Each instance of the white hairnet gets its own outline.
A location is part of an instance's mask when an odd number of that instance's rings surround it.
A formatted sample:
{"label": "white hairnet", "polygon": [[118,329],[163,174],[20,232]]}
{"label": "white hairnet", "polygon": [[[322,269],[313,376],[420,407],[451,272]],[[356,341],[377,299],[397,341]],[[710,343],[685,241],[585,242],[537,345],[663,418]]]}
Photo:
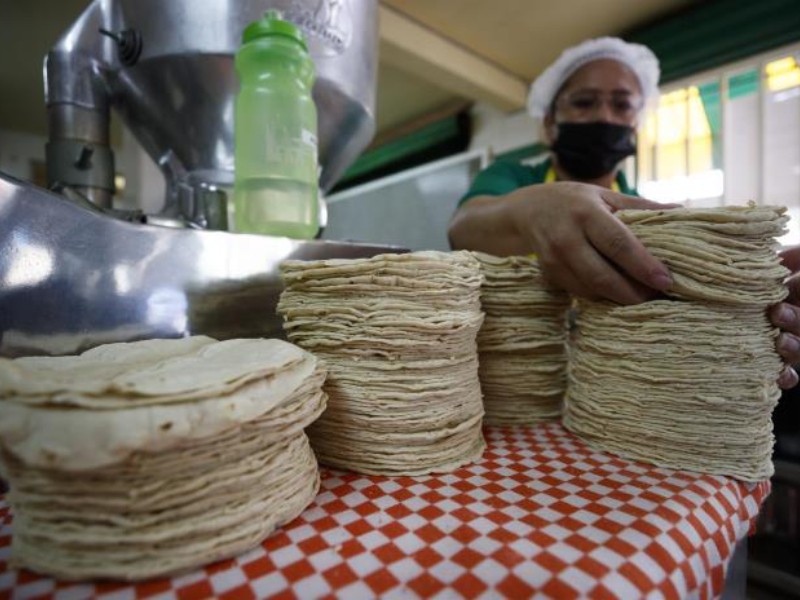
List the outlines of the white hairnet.
{"label": "white hairnet", "polygon": [[583,65],[598,59],[613,59],[630,68],[637,76],[641,86],[645,104],[658,96],[658,83],[660,75],[660,69],[658,60],[652,51],[644,45],[626,42],[621,39],[613,37],[603,37],[588,40],[563,52],[556,61],[547,68],[531,85],[527,103],[528,111],[534,118],[542,118],[547,114],[556,95],[568,78]]}

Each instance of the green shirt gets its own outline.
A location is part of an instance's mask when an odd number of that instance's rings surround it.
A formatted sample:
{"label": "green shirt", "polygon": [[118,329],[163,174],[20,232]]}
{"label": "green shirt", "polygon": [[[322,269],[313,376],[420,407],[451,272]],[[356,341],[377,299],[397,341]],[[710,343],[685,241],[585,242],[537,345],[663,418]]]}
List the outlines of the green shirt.
{"label": "green shirt", "polygon": [[[552,162],[548,159],[532,167],[511,161],[497,161],[482,171],[475,177],[469,190],[459,201],[459,207],[472,197],[483,195],[494,196],[505,195],[525,186],[544,183],[552,166]],[[630,188],[624,175],[620,170],[617,176],[616,180],[620,193],[631,195],[638,195],[635,189]]]}

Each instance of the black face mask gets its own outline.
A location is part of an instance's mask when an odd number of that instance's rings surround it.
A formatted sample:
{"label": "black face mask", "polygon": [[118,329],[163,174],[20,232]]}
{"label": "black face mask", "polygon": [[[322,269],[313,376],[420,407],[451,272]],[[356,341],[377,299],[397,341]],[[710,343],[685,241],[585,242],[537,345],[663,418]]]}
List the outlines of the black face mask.
{"label": "black face mask", "polygon": [[558,124],[558,136],[551,148],[558,160],[558,164],[574,177],[583,180],[595,179],[612,172],[620,161],[636,152],[636,147],[633,139],[634,131],[633,127],[602,122],[576,123],[566,122]]}

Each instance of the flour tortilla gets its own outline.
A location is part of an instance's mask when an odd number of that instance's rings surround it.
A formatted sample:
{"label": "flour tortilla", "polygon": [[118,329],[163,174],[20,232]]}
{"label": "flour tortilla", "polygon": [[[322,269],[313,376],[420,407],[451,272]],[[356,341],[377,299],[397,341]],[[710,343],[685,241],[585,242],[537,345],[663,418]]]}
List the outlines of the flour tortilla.
{"label": "flour tortilla", "polygon": [[306,353],[301,355],[302,361],[294,369],[246,384],[228,395],[216,398],[206,398],[190,402],[151,405],[103,411],[89,408],[32,406],[16,400],[18,395],[0,403],[0,439],[5,448],[31,466],[74,471],[93,469],[121,462],[136,450],[166,451],[190,440],[215,435],[254,419],[281,405],[317,369],[317,359]]}
{"label": "flour tortilla", "polygon": [[85,520],[74,522],[15,519],[15,535],[12,542],[12,563],[69,580],[107,578],[134,581],[156,577],[175,575],[195,568],[199,565],[233,556],[258,544],[278,526],[295,518],[311,501],[318,490],[319,482],[315,460],[305,438],[300,437],[297,451],[282,454],[285,458],[284,474],[277,479],[261,477],[257,492],[252,488],[242,489],[242,501],[227,504],[224,510],[215,515],[208,512],[153,526],[150,533],[120,535],[113,530],[87,526]]}
{"label": "flour tortilla", "polygon": [[564,424],[595,448],[666,467],[688,469],[757,481],[772,474],[771,454],[773,443],[771,413],[781,393],[776,382],[783,365],[774,348],[777,331],[768,320],[765,307],[669,300],[657,300],[634,306],[618,306],[604,302],[580,301],[577,323],[579,334],[572,343]]}
{"label": "flour tortilla", "polygon": [[[109,578],[133,581],[180,573],[251,548],[282,524],[298,515],[312,500],[319,486],[318,466],[303,429],[321,415],[328,399],[321,388],[327,374],[323,362],[286,341],[238,340],[218,343],[208,337],[183,340],[156,340],[98,348],[78,357],[29,359],[4,363],[4,370],[18,378],[5,380],[0,401],[0,473],[10,483],[9,502],[15,515],[11,563],[63,579]],[[30,373],[39,376],[37,383],[25,384]]]}
{"label": "flour tortilla", "polygon": [[767,305],[779,302],[786,297],[786,288],[781,284],[790,272],[781,265],[777,255],[775,238],[786,232],[785,225],[788,220],[785,207],[759,207],[751,206],[708,209],[679,209],[659,211],[626,210],[617,212],[616,216],[629,227],[651,253],[669,268],[674,282],[667,293],[672,297],[738,305]]}
{"label": "flour tortilla", "polygon": [[14,359],[0,359],[0,398],[27,404],[61,404],[99,408],[116,408],[179,402],[222,395],[252,381],[271,376],[304,360],[304,353],[297,347],[278,339],[239,339],[220,342],[201,336],[175,340],[151,340],[102,346],[75,357],[37,357]]}
{"label": "flour tortilla", "polygon": [[327,410],[308,432],[321,463],[366,473],[415,474],[451,469],[475,459],[483,447],[480,426],[483,410],[479,385],[476,337],[483,320],[480,305],[480,287],[483,280],[477,260],[468,252],[424,252],[351,260],[315,261],[288,261],[280,266],[285,287],[278,305],[289,340],[323,358],[330,371],[324,388],[329,397]]}
{"label": "flour tortilla", "polygon": [[546,281],[535,257],[497,257],[482,253],[473,253],[481,264],[484,281],[481,291],[481,302],[486,315],[478,337],[480,361],[479,374],[486,412],[485,423],[493,425],[529,425],[556,419],[561,414],[563,397],[566,389],[566,339],[567,329],[566,314],[570,304],[569,296]]}

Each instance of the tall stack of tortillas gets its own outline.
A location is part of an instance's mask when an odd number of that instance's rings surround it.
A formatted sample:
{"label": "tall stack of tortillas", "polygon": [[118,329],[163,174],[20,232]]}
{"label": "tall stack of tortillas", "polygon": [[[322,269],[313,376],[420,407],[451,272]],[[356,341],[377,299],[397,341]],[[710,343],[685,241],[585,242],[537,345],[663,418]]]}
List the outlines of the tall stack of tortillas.
{"label": "tall stack of tortillas", "polygon": [[769,322],[766,308],[786,297],[783,280],[789,272],[780,265],[774,238],[784,233],[785,209],[768,207],[730,207],[704,210],[622,211],[616,214],[659,260],[668,266],[675,282],[669,294],[677,299],[654,300],[635,306],[620,306],[609,303],[580,301],[577,324],[579,333],[571,353],[564,425],[598,448],[662,466],[732,476],[752,482],[772,475],[771,457],[773,442],[771,413],[781,393],[776,383],[783,364],[774,347],[778,332]]}
{"label": "tall stack of tortillas", "polygon": [[300,513],[313,500],[319,485],[318,467],[303,429],[325,409],[324,368],[314,356],[281,340],[234,340],[219,342],[203,336],[176,340],[157,340],[101,346],[76,357],[36,358],[0,361],[0,464],[11,489],[8,498],[14,514],[12,559],[20,565],[65,579],[104,578],[136,580],[183,571],[245,551]]}
{"label": "tall stack of tortillas", "polygon": [[325,388],[329,396],[328,408],[308,432],[320,463],[364,473],[413,475],[450,471],[479,457],[485,449],[480,426],[483,413],[477,370],[476,336],[482,321],[479,292],[482,279],[478,262],[468,252],[429,252],[386,254],[367,259],[284,262],[281,267],[285,288],[277,310],[285,317],[284,327],[291,341],[325,359],[329,372]]}
{"label": "tall stack of tortillas", "polygon": [[484,420],[489,425],[531,424],[557,418],[561,415],[566,384],[567,357],[566,352],[566,315],[571,300],[567,294],[552,287],[545,282],[536,259],[520,256],[500,258],[481,253],[474,253],[480,262],[484,280],[481,291],[481,301],[485,319],[478,337],[480,379],[486,413]]}

